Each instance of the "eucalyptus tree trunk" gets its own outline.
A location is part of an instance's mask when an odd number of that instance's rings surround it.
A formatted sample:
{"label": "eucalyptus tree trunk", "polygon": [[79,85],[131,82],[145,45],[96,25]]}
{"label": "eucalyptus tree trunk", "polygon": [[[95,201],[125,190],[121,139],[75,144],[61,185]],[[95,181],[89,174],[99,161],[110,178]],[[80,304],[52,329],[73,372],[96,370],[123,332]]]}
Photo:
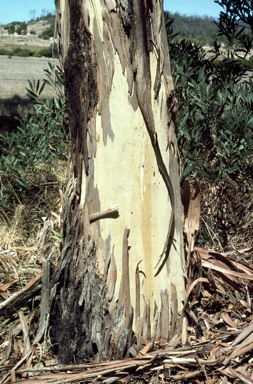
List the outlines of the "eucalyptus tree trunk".
{"label": "eucalyptus tree trunk", "polygon": [[66,186],[62,253],[52,280],[51,328],[51,339],[61,362],[79,361],[85,358],[112,359],[135,354],[145,341],[168,342],[180,329],[180,313],[185,295],[184,274],[184,265],[177,149],[175,134],[175,107],[168,49],[161,1],[153,0],[56,0],[60,55],[64,72],[65,90],[69,111],[69,127],[73,168],[73,174]]}

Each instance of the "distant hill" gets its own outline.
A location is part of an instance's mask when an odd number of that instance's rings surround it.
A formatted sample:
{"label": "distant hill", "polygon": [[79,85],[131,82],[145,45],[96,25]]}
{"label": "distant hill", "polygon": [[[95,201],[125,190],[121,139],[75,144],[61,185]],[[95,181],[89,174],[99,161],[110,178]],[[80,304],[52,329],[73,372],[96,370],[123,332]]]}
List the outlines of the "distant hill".
{"label": "distant hill", "polygon": [[47,40],[51,37],[53,37],[55,20],[55,15],[48,13],[46,16],[38,17],[27,22],[22,22],[14,21],[10,23],[1,26],[1,30],[2,34],[7,34],[11,35],[15,34],[24,36],[28,34],[36,35],[40,38]]}
{"label": "distant hill", "polygon": [[0,26],[0,55],[17,56],[27,57],[32,56],[39,57],[43,56],[50,57],[52,56],[52,47],[54,39],[54,34],[55,16],[48,12],[48,15],[31,20],[27,22],[20,22],[14,21],[10,23]]}
{"label": "distant hill", "polygon": [[173,30],[174,34],[179,34],[176,38],[178,40],[184,39],[193,41],[198,42],[202,45],[213,45],[213,42],[217,39],[218,42],[222,43],[226,43],[226,39],[222,36],[218,36],[218,28],[213,18],[206,16],[202,17],[196,16],[185,16],[178,13],[174,13],[166,12],[169,17],[174,20],[173,25]]}
{"label": "distant hill", "polygon": [[[25,49],[29,51],[29,49],[33,52],[37,52],[40,50],[50,46],[53,41],[55,20],[55,15],[48,13],[47,15],[25,22],[14,22],[0,26],[0,54],[8,54],[11,50],[13,55],[34,55],[24,51]],[[166,12],[167,15],[174,20],[173,25],[173,32],[179,35],[175,38],[178,40],[185,39],[200,43],[202,45],[213,45],[214,40],[218,40],[220,42],[226,43],[225,38],[218,36],[218,28],[211,17],[185,16],[178,13],[171,14],[173,13]]]}

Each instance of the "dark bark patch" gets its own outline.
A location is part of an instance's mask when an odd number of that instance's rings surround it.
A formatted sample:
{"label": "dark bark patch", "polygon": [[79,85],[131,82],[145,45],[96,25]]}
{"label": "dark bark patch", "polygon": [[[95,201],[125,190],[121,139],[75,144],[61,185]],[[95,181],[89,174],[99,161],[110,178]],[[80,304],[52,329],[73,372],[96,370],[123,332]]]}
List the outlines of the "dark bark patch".
{"label": "dark bark patch", "polygon": [[65,206],[64,223],[64,243],[57,269],[52,279],[53,293],[50,320],[52,325],[51,332],[51,339],[55,350],[61,362],[66,364],[75,361],[80,362],[84,357],[87,358],[93,357],[102,346],[103,328],[105,287],[105,283],[97,271],[96,254],[95,245],[89,234],[89,228],[83,224],[89,222],[85,216],[89,215],[86,208],[74,208],[75,190],[75,184],[72,179],[68,186],[65,195],[67,199]]}
{"label": "dark bark patch", "polygon": [[81,178],[79,173],[82,169],[82,163],[84,160],[85,171],[88,176],[89,171],[87,142],[88,126],[88,122],[92,117],[94,108],[96,107],[98,98],[96,74],[96,65],[92,48],[90,32],[87,30],[84,18],[81,0],[69,0],[70,27],[70,38],[68,51],[64,66],[64,76],[65,90],[69,113],[69,129],[73,146],[72,152],[73,156],[74,171],[75,177]]}

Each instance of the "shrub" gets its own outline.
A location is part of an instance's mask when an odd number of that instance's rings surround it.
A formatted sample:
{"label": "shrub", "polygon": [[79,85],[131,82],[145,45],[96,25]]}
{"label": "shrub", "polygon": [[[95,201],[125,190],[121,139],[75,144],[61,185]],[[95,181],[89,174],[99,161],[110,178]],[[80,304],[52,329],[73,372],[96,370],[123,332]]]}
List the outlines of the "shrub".
{"label": "shrub", "polygon": [[49,46],[49,47],[41,49],[33,54],[34,57],[38,57],[38,58],[42,57],[46,57],[50,58],[54,57],[58,57],[58,53],[56,48],[52,45]]}
{"label": "shrub", "polygon": [[12,54],[13,53],[8,50],[4,48],[0,48],[0,55],[10,55],[11,57]]}
{"label": "shrub", "polygon": [[16,29],[16,31],[20,36],[21,34],[24,35],[27,33],[27,23],[23,22],[21,23],[20,23]]}
{"label": "shrub", "polygon": [[18,47],[15,48],[11,51],[4,48],[0,48],[0,55],[16,56],[21,57],[31,57],[31,56],[39,58],[42,57],[46,57],[50,58],[54,57],[58,57],[58,53],[57,48],[52,45],[48,46],[50,47],[43,48],[38,51],[31,51],[31,50]]}
{"label": "shrub", "polygon": [[[32,113],[26,114],[19,119],[18,130],[9,134],[0,133],[0,170],[2,206],[6,214],[10,215],[14,212],[16,204],[21,202],[23,203],[34,197],[34,194],[40,196],[45,194],[46,184],[56,180],[55,169],[58,160],[67,156],[67,137],[65,128],[66,114],[66,104],[63,97],[61,72],[59,68],[54,66],[49,63],[49,69],[45,70],[45,78],[43,82],[37,81],[29,81],[28,95],[35,101]],[[44,100],[42,96],[44,87],[46,84],[54,89],[55,97]]]}
{"label": "shrub", "polygon": [[178,134],[178,142],[182,159],[183,168],[182,177],[186,177],[190,174],[195,177],[204,176],[206,180],[217,182],[224,180],[228,176],[234,179],[252,176],[253,166],[253,96],[253,81],[242,83],[210,81],[206,76],[206,68],[198,69],[197,79],[189,77],[189,73],[182,73],[177,75],[175,84],[180,105],[178,116],[179,129]]}
{"label": "shrub", "polygon": [[8,29],[8,33],[10,34],[14,34],[15,32],[15,25],[11,24]]}
{"label": "shrub", "polygon": [[17,47],[13,49],[12,55],[14,56],[25,57],[29,57],[33,55],[33,52],[31,50],[24,48]]}
{"label": "shrub", "polygon": [[41,38],[45,40],[49,40],[51,36],[52,38],[54,35],[54,28],[55,27],[51,26],[47,28],[43,30],[43,31],[39,36],[39,38]]}
{"label": "shrub", "polygon": [[240,58],[236,59],[232,53],[228,51],[226,56],[221,58],[220,45],[214,42],[212,50],[208,53],[209,59],[200,44],[185,40],[176,40],[178,36],[173,35],[172,20],[167,20],[167,30],[170,48],[171,64],[175,86],[175,92],[174,105],[177,104],[178,145],[181,164],[181,178],[182,184],[186,177],[190,179],[196,179],[200,184],[203,200],[202,200],[200,229],[197,234],[197,241],[201,244],[210,247],[231,249],[231,239],[234,239],[233,247],[245,241],[247,236],[251,245],[252,226],[250,220],[252,193],[253,165],[253,81],[249,79],[248,71],[252,66],[252,62]]}
{"label": "shrub", "polygon": [[228,57],[220,60],[220,45],[215,42],[211,52],[212,56],[210,59],[206,58],[206,53],[200,45],[186,40],[176,41],[173,34],[172,21],[167,18],[167,31],[170,45],[171,63],[174,72],[175,96],[178,102],[178,111],[177,115],[178,125],[178,142],[182,165],[182,180],[189,175],[199,178],[204,176],[207,181],[216,182],[223,180],[227,177],[238,178],[252,177],[253,167],[253,82],[244,78],[246,72],[250,63]]}

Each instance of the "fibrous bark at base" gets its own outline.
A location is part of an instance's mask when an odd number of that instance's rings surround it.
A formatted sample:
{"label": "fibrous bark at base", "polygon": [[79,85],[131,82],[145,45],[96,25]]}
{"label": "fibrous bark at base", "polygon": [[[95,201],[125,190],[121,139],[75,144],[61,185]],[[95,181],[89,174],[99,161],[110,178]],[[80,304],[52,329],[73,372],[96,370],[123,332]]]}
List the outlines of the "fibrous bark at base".
{"label": "fibrous bark at base", "polygon": [[90,234],[90,223],[86,207],[75,207],[76,193],[76,183],[72,178],[67,187],[65,195],[64,234],[64,244],[58,266],[52,280],[52,293],[51,297],[52,303],[50,317],[50,321],[53,325],[50,336],[54,349],[60,361],[65,364],[75,361],[79,361],[96,356],[100,361],[109,358],[121,359],[127,352],[131,344],[133,311],[129,310],[126,323],[126,312],[124,299],[120,305],[115,305],[114,310],[109,313],[109,302],[107,286],[107,274],[111,272],[110,260],[105,276],[99,274],[97,266],[95,245]]}

